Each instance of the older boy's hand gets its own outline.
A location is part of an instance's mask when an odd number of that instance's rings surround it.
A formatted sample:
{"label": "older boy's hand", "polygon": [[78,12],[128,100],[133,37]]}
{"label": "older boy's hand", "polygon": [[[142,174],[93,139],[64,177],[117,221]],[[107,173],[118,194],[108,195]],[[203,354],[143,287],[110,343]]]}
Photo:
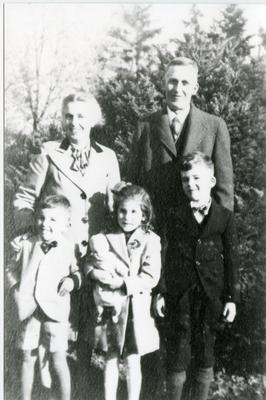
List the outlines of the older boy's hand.
{"label": "older boy's hand", "polygon": [[153,302],[153,310],[156,317],[159,317],[163,318],[165,315],[165,301],[164,297],[160,294],[158,294],[154,297]]}
{"label": "older boy's hand", "polygon": [[232,323],[234,321],[236,314],[236,306],[234,302],[230,302],[226,303],[224,308],[223,315],[226,322]]}
{"label": "older boy's hand", "polygon": [[67,277],[65,278],[64,278],[59,287],[59,291],[58,292],[60,296],[64,296],[69,293],[74,289],[74,282],[72,278]]}

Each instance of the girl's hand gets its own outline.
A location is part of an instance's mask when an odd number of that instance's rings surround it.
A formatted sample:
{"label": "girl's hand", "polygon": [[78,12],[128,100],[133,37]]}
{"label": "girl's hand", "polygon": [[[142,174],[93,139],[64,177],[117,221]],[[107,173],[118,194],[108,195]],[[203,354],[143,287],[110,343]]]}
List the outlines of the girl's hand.
{"label": "girl's hand", "polygon": [[230,302],[226,303],[224,308],[223,315],[226,322],[232,323],[234,321],[236,314],[236,306],[234,302]]}
{"label": "girl's hand", "polygon": [[124,282],[122,278],[117,276],[113,277],[110,277],[109,282],[107,284],[108,288],[112,290],[115,290],[121,288]]}
{"label": "girl's hand", "polygon": [[67,277],[63,279],[59,286],[59,290],[58,292],[60,296],[64,296],[69,293],[74,289],[74,282],[72,278]]}
{"label": "girl's hand", "polygon": [[111,274],[107,271],[102,270],[94,268],[90,273],[89,275],[91,279],[95,280],[102,284],[107,285],[109,284],[111,278]]}
{"label": "girl's hand", "polygon": [[160,294],[157,294],[153,300],[153,310],[156,317],[161,317],[162,319],[165,315],[165,301],[164,297]]}

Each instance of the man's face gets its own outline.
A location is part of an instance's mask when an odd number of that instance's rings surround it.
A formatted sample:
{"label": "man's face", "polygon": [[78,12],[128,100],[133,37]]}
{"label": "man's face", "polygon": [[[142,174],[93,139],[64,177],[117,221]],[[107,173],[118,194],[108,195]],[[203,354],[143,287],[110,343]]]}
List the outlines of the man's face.
{"label": "man's face", "polygon": [[36,221],[38,232],[40,236],[43,241],[48,242],[57,241],[61,236],[61,235],[67,231],[70,225],[70,217],[69,213],[65,208],[61,207],[56,207],[54,208],[49,208],[43,209],[38,212],[36,217]]}
{"label": "man's face", "polygon": [[63,116],[62,114],[63,122],[63,126],[68,137],[71,143],[79,147],[85,147],[90,141],[90,131],[93,125],[94,118],[90,111],[90,107],[88,103],[79,101],[75,101],[67,104],[63,110]]}
{"label": "man's face", "polygon": [[186,195],[190,201],[194,201],[200,204],[204,204],[209,200],[212,187],[215,187],[216,180],[212,172],[208,167],[203,164],[194,164],[190,170],[186,171],[181,171],[181,177],[183,189]]}
{"label": "man's face", "polygon": [[168,70],[165,76],[165,85],[166,101],[168,106],[172,111],[181,110],[189,108],[192,96],[196,94],[198,89],[197,77],[197,73],[195,69],[190,65],[186,66],[181,65],[179,66],[171,66]]}

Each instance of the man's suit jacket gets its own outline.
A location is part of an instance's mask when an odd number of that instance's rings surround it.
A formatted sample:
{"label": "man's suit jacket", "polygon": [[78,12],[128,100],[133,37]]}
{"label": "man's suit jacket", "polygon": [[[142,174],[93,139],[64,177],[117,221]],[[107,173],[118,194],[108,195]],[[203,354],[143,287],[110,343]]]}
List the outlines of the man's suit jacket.
{"label": "man's suit jacket", "polygon": [[72,229],[71,231],[72,239],[76,245],[76,251],[79,256],[85,254],[87,247],[88,239],[92,234],[96,234],[103,228],[105,221],[105,214],[107,210],[106,203],[108,192],[116,183],[120,181],[120,176],[118,162],[115,153],[110,149],[95,142],[91,142],[91,147],[89,161],[89,165],[84,176],[79,172],[71,169],[73,160],[69,143],[65,138],[62,143],[56,141],[44,143],[41,154],[34,155],[30,164],[30,169],[24,183],[20,186],[15,198],[14,204],[15,210],[15,219],[18,229],[26,231],[29,226],[33,224],[33,210],[38,201],[49,195],[63,195],[70,201],[72,208]]}
{"label": "man's suit jacket", "polygon": [[182,140],[181,147],[177,152],[169,124],[169,120],[166,108],[153,114],[145,121],[140,123],[138,131],[132,143],[131,158],[128,169],[128,176],[130,180],[146,188],[152,196],[156,212],[159,219],[163,210],[174,205],[181,197],[181,203],[183,194],[181,186],[180,171],[179,163],[182,156],[196,150],[200,151],[211,157],[214,163],[217,182],[213,195],[217,202],[229,209],[233,210],[233,177],[232,164],[230,152],[230,137],[225,122],[220,118],[201,111],[191,104],[191,109],[183,128],[180,140]]}
{"label": "man's suit jacket", "polygon": [[[155,351],[159,348],[159,335],[154,320],[151,316],[151,291],[157,284],[159,280],[161,271],[160,238],[154,232],[145,232],[139,227],[132,235],[126,244],[125,235],[120,230],[116,232],[96,235],[92,238],[94,247],[100,253],[103,239],[107,241],[109,250],[117,259],[118,264],[122,262],[128,270],[127,276],[123,277],[125,283],[126,291],[125,302],[117,324],[111,326],[115,331],[117,338],[117,343],[121,352],[124,345],[127,325],[129,316],[129,301],[132,305],[133,332],[135,339],[138,353],[142,355],[148,353]],[[96,327],[96,342],[102,342],[103,350],[107,350],[108,336],[105,325],[101,327]],[[89,272],[93,268],[93,264],[87,265],[85,274]]]}
{"label": "man's suit jacket", "polygon": [[12,243],[14,254],[13,258],[7,269],[7,277],[8,285],[12,287],[17,284],[14,294],[18,310],[19,321],[22,321],[32,315],[38,304],[48,317],[56,321],[68,321],[70,310],[70,295],[59,296],[58,291],[61,280],[67,276],[76,275],[75,279],[81,286],[81,275],[75,259],[74,244],[63,237],[59,240],[56,247],[53,247],[45,254],[41,248],[41,241],[38,236],[23,235],[16,238]]}
{"label": "man's suit jacket", "polygon": [[179,300],[193,284],[200,282],[206,294],[213,304],[214,309],[220,313],[224,302],[238,301],[239,295],[239,284],[238,279],[239,259],[237,245],[237,238],[233,214],[231,211],[219,205],[213,199],[208,216],[206,216],[202,226],[197,223],[195,218],[189,205],[185,203],[178,207],[172,208],[167,211],[167,236],[168,246],[166,256],[166,265],[164,277],[165,292]]}

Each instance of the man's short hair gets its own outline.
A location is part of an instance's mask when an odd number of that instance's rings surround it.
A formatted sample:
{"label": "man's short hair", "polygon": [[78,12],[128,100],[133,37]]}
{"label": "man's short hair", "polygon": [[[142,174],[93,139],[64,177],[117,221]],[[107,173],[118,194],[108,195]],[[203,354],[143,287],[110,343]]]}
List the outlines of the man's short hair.
{"label": "man's short hair", "polygon": [[190,153],[189,153],[182,158],[181,163],[181,172],[185,172],[186,171],[191,170],[194,165],[201,164],[205,165],[214,175],[214,164],[211,158],[207,155],[199,151],[195,151]]}
{"label": "man's short hair", "polygon": [[166,75],[170,67],[175,66],[191,66],[195,71],[197,75],[198,73],[198,66],[196,62],[192,59],[185,57],[177,57],[170,61],[167,66],[165,71],[165,75]]}
{"label": "man's short hair", "polygon": [[94,124],[93,126],[104,123],[103,122],[103,117],[101,109],[99,104],[95,97],[90,93],[86,94],[87,93],[77,91],[70,94],[65,97],[62,102],[62,114],[63,114],[66,107],[70,102],[83,102],[88,104],[90,113],[94,118]]}
{"label": "man's short hair", "polygon": [[36,208],[36,210],[37,212],[44,209],[48,209],[59,208],[57,207],[63,208],[70,213],[71,213],[71,205],[69,201],[65,196],[61,195],[51,195],[44,198],[44,199],[37,203]]}

